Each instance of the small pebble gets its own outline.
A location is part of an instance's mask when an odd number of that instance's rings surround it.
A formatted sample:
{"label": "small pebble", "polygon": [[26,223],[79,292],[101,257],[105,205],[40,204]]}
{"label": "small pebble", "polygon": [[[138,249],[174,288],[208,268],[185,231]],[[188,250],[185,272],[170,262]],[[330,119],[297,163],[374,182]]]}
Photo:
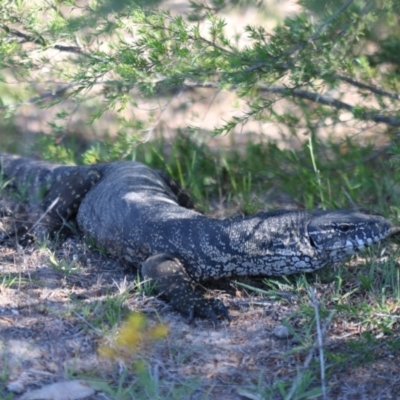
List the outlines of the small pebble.
{"label": "small pebble", "polygon": [[18,394],[24,392],[25,388],[23,383],[20,381],[13,381],[15,382],[10,382],[7,386],[7,390],[13,393],[17,393]]}
{"label": "small pebble", "polygon": [[290,333],[287,327],[286,327],[282,325],[279,325],[274,328],[274,334],[277,338],[282,339],[286,339],[290,337]]}

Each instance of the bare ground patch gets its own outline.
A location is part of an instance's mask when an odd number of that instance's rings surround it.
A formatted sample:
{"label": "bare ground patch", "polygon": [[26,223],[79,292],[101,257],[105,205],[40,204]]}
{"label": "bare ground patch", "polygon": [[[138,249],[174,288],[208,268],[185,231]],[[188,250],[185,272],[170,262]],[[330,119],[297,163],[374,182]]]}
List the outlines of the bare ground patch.
{"label": "bare ground patch", "polygon": [[[286,383],[286,393],[301,372],[311,349],[301,348],[299,337],[277,338],[276,331],[282,320],[294,315],[299,306],[296,293],[276,301],[271,301],[260,296],[232,296],[214,291],[228,306],[233,317],[230,325],[222,324],[215,329],[211,322],[197,319],[191,326],[159,299],[138,293],[132,284],[137,278],[136,274],[99,252],[88,248],[78,237],[61,240],[54,251],[33,244],[27,247],[3,246],[0,253],[0,268],[2,283],[0,287],[0,368],[1,374],[0,393],[10,399],[14,391],[16,396],[51,383],[85,378],[96,386],[96,393],[88,399],[128,398],[115,389],[119,386],[127,391],[137,388],[138,398],[223,399],[246,399],[281,398],[276,382]],[[334,318],[325,339],[324,351],[332,355],[326,360],[327,378],[331,398],[346,399],[395,399],[400,388],[400,358],[387,337],[371,328],[371,335],[377,335],[374,347],[368,345],[367,354],[348,345],[366,330],[350,318]],[[130,358],[112,361],[98,355],[98,347],[113,337],[129,311],[142,311],[152,323],[164,322],[169,328],[169,335],[156,343],[144,346]],[[314,351],[307,368],[316,378],[309,386],[319,386],[318,352]],[[297,317],[290,320],[293,329],[303,336],[306,322]],[[143,360],[152,389],[147,388],[137,364]],[[333,289],[331,285],[318,284],[317,295],[321,297]],[[345,363],[335,360],[348,355]],[[157,395],[150,393],[155,386],[158,390]],[[399,332],[393,332],[392,339],[399,336]],[[114,387],[114,393],[106,390]]]}

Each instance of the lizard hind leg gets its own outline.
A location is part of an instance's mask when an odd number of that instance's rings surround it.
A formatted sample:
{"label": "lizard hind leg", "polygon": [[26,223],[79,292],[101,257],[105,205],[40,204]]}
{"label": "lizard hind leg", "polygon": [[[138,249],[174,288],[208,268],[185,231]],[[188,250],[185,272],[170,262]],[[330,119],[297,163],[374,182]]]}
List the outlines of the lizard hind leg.
{"label": "lizard hind leg", "polygon": [[194,289],[195,282],[188,275],[182,263],[178,258],[166,253],[162,253],[149,257],[142,265],[142,274],[144,278],[149,280],[154,286],[155,290],[161,294],[161,296],[167,300],[175,310],[189,317],[189,324],[193,320],[195,316],[211,319],[215,325],[219,324],[217,316],[230,321],[229,313],[221,301],[214,299],[205,299],[202,294]]}

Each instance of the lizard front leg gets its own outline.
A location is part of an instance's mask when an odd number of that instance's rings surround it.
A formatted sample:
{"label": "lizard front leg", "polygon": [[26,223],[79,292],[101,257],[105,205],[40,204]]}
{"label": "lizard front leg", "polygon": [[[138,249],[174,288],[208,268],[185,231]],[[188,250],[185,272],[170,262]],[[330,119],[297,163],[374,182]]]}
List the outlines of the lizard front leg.
{"label": "lizard front leg", "polygon": [[145,279],[149,279],[156,289],[171,305],[175,309],[189,318],[189,323],[197,316],[211,319],[216,326],[218,323],[218,316],[229,321],[231,319],[228,311],[221,301],[214,299],[207,299],[198,291],[192,287],[196,284],[187,273],[181,260],[174,256],[164,253],[162,253],[148,258],[142,265],[142,274]]}

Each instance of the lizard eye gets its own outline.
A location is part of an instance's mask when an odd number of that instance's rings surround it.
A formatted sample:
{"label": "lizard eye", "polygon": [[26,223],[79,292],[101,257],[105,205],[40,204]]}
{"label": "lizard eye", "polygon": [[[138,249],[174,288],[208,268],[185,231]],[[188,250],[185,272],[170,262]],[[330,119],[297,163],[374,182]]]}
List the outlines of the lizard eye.
{"label": "lizard eye", "polygon": [[339,231],[344,232],[348,232],[350,228],[350,225],[346,223],[344,223],[337,226],[337,227]]}

